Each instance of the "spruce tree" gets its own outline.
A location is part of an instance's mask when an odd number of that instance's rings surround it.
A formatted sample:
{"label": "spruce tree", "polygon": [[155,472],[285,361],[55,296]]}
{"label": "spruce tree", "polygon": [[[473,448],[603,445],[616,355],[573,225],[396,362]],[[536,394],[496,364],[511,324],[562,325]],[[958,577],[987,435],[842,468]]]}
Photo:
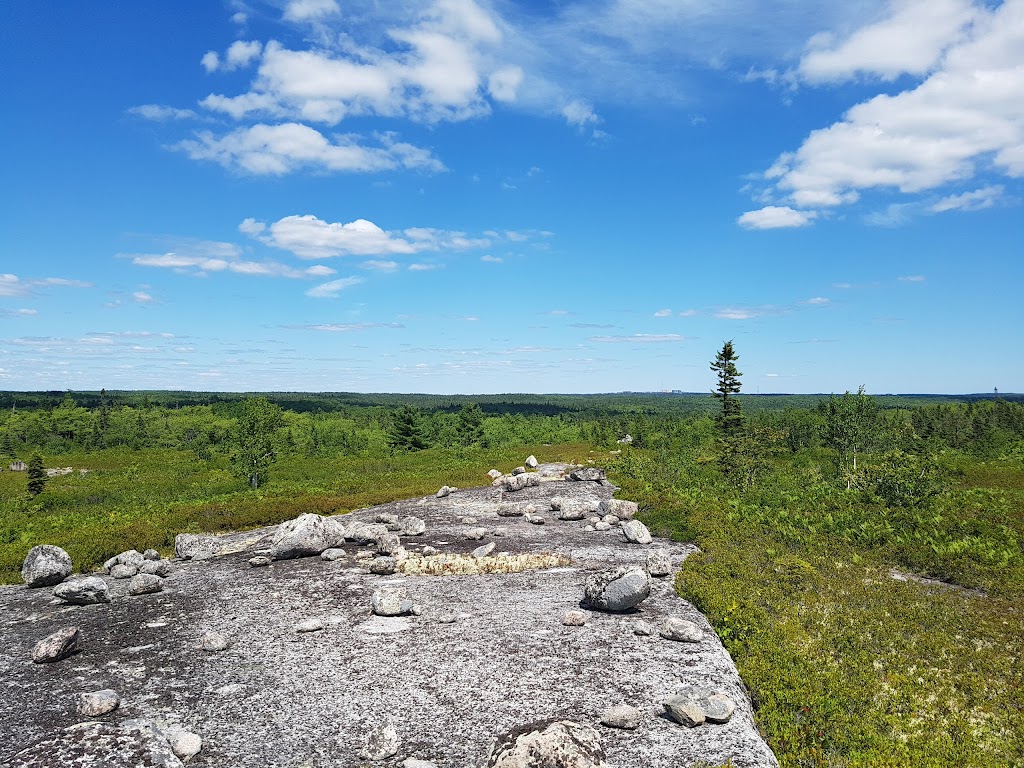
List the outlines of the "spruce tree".
{"label": "spruce tree", "polygon": [[37,496],[43,491],[48,479],[43,463],[42,457],[37,453],[33,453],[30,457],[27,463],[28,492],[30,496]]}
{"label": "spruce tree", "polygon": [[713,394],[721,403],[721,412],[717,419],[719,427],[724,437],[731,438],[742,437],[744,430],[744,424],[740,401],[736,398],[741,388],[740,378],[742,374],[737,370],[735,362],[739,359],[733,348],[733,344],[731,340],[725,342],[710,367],[717,373],[718,385]]}
{"label": "spruce tree", "polygon": [[428,447],[428,443],[423,431],[420,413],[410,405],[403,405],[392,413],[386,428],[386,438],[389,446],[395,451],[417,451]]}

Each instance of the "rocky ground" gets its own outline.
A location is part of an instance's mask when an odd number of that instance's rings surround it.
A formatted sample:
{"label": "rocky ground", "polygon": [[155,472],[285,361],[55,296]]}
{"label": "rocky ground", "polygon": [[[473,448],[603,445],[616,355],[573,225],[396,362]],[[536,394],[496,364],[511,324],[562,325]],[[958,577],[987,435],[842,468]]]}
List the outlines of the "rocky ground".
{"label": "rocky ground", "polygon": [[[389,504],[334,518],[344,526],[413,516],[425,522],[424,532],[377,544],[343,543],[337,560],[302,557],[253,568],[250,558],[272,555],[275,528],[217,538],[215,558],[174,561],[159,593],[129,595],[129,581],[100,574],[110,589],[110,603],[76,606],[55,599],[52,588],[0,587],[0,764],[22,768],[65,765],[88,766],[182,765],[167,745],[199,735],[203,746],[174,750],[194,766],[217,766],[469,768],[478,766],[663,768],[699,765],[776,766],[776,760],[753,726],[750,705],[732,661],[703,616],[674,593],[671,574],[651,579],[651,595],[627,612],[600,611],[582,600],[587,579],[612,568],[647,565],[650,552],[662,549],[676,568],[694,548],[657,539],[648,545],[628,541],[619,522],[594,530],[599,501],[612,499],[613,489],[603,482],[560,480],[562,466],[540,466],[544,482],[513,491],[491,486]],[[593,744],[561,763],[496,752],[519,733],[542,730],[555,720],[579,725]],[[669,716],[663,702],[680,693],[692,696],[716,694],[736,706],[726,723],[709,722],[690,728]],[[41,639],[69,625],[79,628],[79,652],[53,663],[33,663],[33,649]],[[405,588],[415,608],[404,616],[375,616],[371,596],[383,587]],[[119,708],[92,719],[79,713],[80,695],[105,689],[120,695]],[[525,516],[504,517],[510,502],[532,502],[543,525]],[[633,708],[618,711],[630,729],[600,724],[607,710],[621,703]],[[670,616],[685,620],[672,625],[690,641],[668,640],[659,631]],[[590,510],[583,520],[561,520],[552,500],[564,508]],[[377,556],[377,575],[368,568],[379,549],[392,550],[395,568]],[[203,650],[216,645],[217,635],[228,644],[225,650]],[[546,568],[491,573],[541,564]],[[440,554],[420,557],[431,546]]]}

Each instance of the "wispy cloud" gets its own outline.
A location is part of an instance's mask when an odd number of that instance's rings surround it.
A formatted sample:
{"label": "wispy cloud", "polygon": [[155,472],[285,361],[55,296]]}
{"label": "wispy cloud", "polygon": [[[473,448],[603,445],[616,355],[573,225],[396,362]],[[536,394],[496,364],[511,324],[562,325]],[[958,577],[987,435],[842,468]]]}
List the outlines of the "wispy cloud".
{"label": "wispy cloud", "polygon": [[673,314],[673,310],[669,309],[662,309],[654,312],[653,316],[658,318],[671,317]]}
{"label": "wispy cloud", "polygon": [[380,328],[387,328],[391,329],[404,328],[403,324],[392,322],[388,323],[382,322],[359,322],[355,323],[329,323],[311,324],[289,325],[284,327],[289,329],[300,330],[307,330],[336,333],[347,333]]}
{"label": "wispy cloud", "polygon": [[33,278],[23,280],[13,273],[2,273],[0,277],[0,297],[16,297],[25,296],[35,292],[39,288],[54,287],[93,288],[93,283],[81,280],[57,277]]}
{"label": "wispy cloud", "polygon": [[336,298],[339,293],[345,289],[363,282],[362,278],[354,277],[346,277],[324,283],[310,289],[305,292],[307,296],[314,298]]}
{"label": "wispy cloud", "polygon": [[590,337],[590,341],[601,343],[671,343],[684,341],[686,337],[676,334],[631,334],[633,335],[610,336],[598,336]]}
{"label": "wispy cloud", "polygon": [[907,275],[905,276],[899,276],[896,280],[903,282],[914,282],[914,283],[926,281],[926,276],[922,275]]}

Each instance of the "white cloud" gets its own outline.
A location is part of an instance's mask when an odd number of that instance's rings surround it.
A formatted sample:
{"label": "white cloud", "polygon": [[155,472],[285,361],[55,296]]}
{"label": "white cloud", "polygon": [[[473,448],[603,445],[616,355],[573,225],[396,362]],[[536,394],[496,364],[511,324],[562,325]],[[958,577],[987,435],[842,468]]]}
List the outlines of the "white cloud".
{"label": "white cloud", "polygon": [[188,119],[196,117],[196,113],[190,109],[181,109],[168,106],[153,104],[146,104],[127,109],[128,113],[149,120],[158,121],[179,120]]}
{"label": "white cloud", "polygon": [[16,275],[9,273],[0,274],[0,297],[10,297],[23,296],[33,292],[35,288],[54,287],[66,287],[89,288],[93,287],[93,283],[74,279],[52,277],[37,279],[22,280]]}
{"label": "white cloud", "polygon": [[1001,185],[993,185],[969,192],[948,196],[929,207],[929,211],[938,213],[952,210],[973,211],[992,207],[996,201],[1002,196],[1005,188]]}
{"label": "white cloud", "polygon": [[399,266],[398,262],[385,260],[369,260],[362,263],[360,266],[365,269],[388,272],[397,270]]}
{"label": "white cloud", "polygon": [[0,310],[0,316],[19,317],[32,317],[38,315],[38,311],[34,309],[24,308],[19,309],[9,310]]}
{"label": "white cloud", "polygon": [[[934,69],[920,84],[892,95],[885,92],[852,107],[838,123],[812,132],[795,153],[783,153],[764,177],[797,206],[821,208],[856,202],[864,189],[895,189],[909,195],[973,178],[979,171],[1024,177],[1024,70],[1020,53],[1024,40],[1024,0],[1007,0],[993,8],[977,5],[967,11],[965,3],[941,0],[920,7],[945,9],[951,19],[968,12],[974,23],[962,30],[954,21],[929,27],[921,34],[945,31],[944,52],[933,64],[922,64],[929,57],[919,52],[913,54],[916,64],[878,64],[873,71],[886,75],[901,69],[920,73],[922,67]],[[902,4],[905,13],[919,13],[919,6]],[[858,59],[857,70],[869,69],[869,63]]]}
{"label": "white cloud", "polygon": [[132,297],[135,302],[142,304],[151,303],[155,301],[154,297],[150,294],[144,291],[137,291],[132,293]]}
{"label": "white cloud", "polygon": [[561,113],[569,125],[576,127],[582,130],[589,125],[599,123],[600,119],[594,111],[593,106],[585,101],[577,99],[569,102],[562,109]]}
{"label": "white cloud", "polygon": [[307,275],[314,276],[328,276],[336,273],[336,270],[325,265],[315,265],[304,270]]}
{"label": "white cloud", "polygon": [[888,227],[897,227],[907,223],[911,220],[911,214],[917,206],[912,203],[891,203],[884,210],[878,211],[872,211],[864,216],[864,220],[869,226]]}
{"label": "white cloud", "polygon": [[263,232],[266,228],[266,224],[258,221],[251,217],[243,220],[238,226],[238,230],[242,233],[254,237]]}
{"label": "white cloud", "polygon": [[635,334],[624,336],[600,336],[590,337],[590,341],[602,343],[661,343],[680,342],[686,339],[684,336],[676,334]]}
{"label": "white cloud", "polygon": [[255,59],[259,57],[262,51],[262,44],[257,41],[243,41],[239,40],[232,43],[225,55],[223,65],[223,69],[231,71],[237,69],[242,68],[248,65]]}
{"label": "white cloud", "polygon": [[183,151],[192,159],[214,161],[225,167],[256,175],[281,175],[305,168],[342,172],[370,172],[399,169],[439,172],[446,169],[428,150],[395,140],[389,133],[377,136],[380,146],[367,146],[360,143],[360,137],[351,135],[337,136],[332,141],[314,129],[298,123],[285,123],[277,125],[258,124],[235,130],[219,137],[208,131],[197,132],[195,139],[183,140],[170,148]]}
{"label": "white cloud", "polygon": [[831,303],[831,299],[824,297],[812,297],[814,298],[807,299],[804,303],[809,305],[813,305],[822,306]]}
{"label": "white cloud", "polygon": [[901,276],[897,278],[899,281],[906,282],[922,282],[926,281],[926,276],[920,275],[908,275],[906,276]]}
{"label": "white cloud", "polygon": [[202,276],[212,273],[228,272],[237,274],[257,276],[280,277],[295,279],[325,276],[334,272],[330,268],[319,266],[309,268],[304,270],[274,261],[253,261],[240,258],[240,249],[229,243],[202,242],[190,247],[186,246],[185,252],[169,252],[162,254],[117,254],[121,257],[130,258],[135,265],[172,269],[181,273]]}
{"label": "white cloud", "polygon": [[480,261],[487,263],[503,263],[503,258],[491,255],[487,255],[481,256]]}
{"label": "white cloud", "polygon": [[236,24],[240,25],[244,25],[248,21],[248,17],[247,13],[243,12],[237,12],[231,16],[231,21]]}
{"label": "white cloud", "polygon": [[810,224],[817,215],[814,211],[800,211],[787,206],[767,206],[758,210],[746,212],[737,219],[737,223],[744,228],[760,230],[767,229],[802,227]]}
{"label": "white cloud", "polygon": [[436,264],[414,263],[409,265],[407,269],[410,271],[430,271],[440,269],[442,265]]}
{"label": "white cloud", "polygon": [[662,318],[663,317],[668,317],[672,316],[673,312],[671,309],[663,309],[655,312],[654,317]]}
{"label": "white cloud", "polygon": [[715,313],[715,317],[720,319],[735,320],[744,320],[753,318],[759,316],[759,312],[755,310],[747,308],[723,308]]}
{"label": "white cloud", "polygon": [[296,22],[302,22],[340,14],[340,8],[336,0],[289,0],[282,15],[285,20]]}
{"label": "white cloud", "polygon": [[691,317],[700,314],[698,310],[692,308],[685,310],[678,313],[679,317]]}
{"label": "white cloud", "polygon": [[403,328],[404,326],[398,323],[361,322],[359,323],[348,323],[338,324],[330,323],[286,326],[289,328],[299,330],[311,330],[336,333],[344,333],[377,328]]}
{"label": "white cloud", "polygon": [[315,298],[336,298],[341,291],[356,284],[363,282],[361,278],[355,277],[348,277],[331,281],[314,287],[306,291],[306,295]]}
{"label": "white cloud", "polygon": [[206,52],[201,58],[200,62],[204,69],[209,73],[216,71],[220,65],[219,55],[214,51],[211,50]]}
{"label": "white cloud", "polygon": [[517,98],[517,92],[524,79],[524,72],[520,66],[508,66],[498,69],[488,77],[488,91],[495,100],[502,102],[515,102]]}
{"label": "white cloud", "polygon": [[369,220],[359,219],[345,224],[326,222],[313,215],[295,215],[285,217],[271,224],[265,233],[254,220],[247,225],[262,242],[289,251],[302,258],[327,258],[335,256],[356,255],[363,256],[410,255],[426,251],[461,250],[489,247],[490,239],[470,237],[461,232],[419,227],[408,228],[399,232],[387,232]]}
{"label": "white cloud", "polygon": [[934,67],[945,50],[960,40],[966,27],[975,19],[977,12],[970,0],[895,0],[891,7],[891,14],[885,18],[856,30],[840,43],[827,33],[811,39],[808,51],[799,63],[799,75],[810,82],[833,82],[851,79],[859,74],[872,75],[890,81],[904,74],[924,75]]}

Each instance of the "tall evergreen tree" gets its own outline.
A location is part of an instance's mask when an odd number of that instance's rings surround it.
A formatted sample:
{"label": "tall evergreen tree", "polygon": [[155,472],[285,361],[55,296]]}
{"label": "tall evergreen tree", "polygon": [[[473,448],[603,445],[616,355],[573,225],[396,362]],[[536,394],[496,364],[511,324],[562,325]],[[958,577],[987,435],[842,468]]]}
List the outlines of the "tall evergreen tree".
{"label": "tall evergreen tree", "polygon": [[33,453],[28,460],[27,465],[28,492],[30,496],[37,496],[43,491],[48,479],[42,458],[39,453]]}
{"label": "tall evergreen tree", "polygon": [[457,414],[456,434],[459,444],[466,447],[484,442],[483,422],[484,414],[478,403],[465,403]]}
{"label": "tall evergreen tree", "polygon": [[735,364],[738,359],[733,348],[733,344],[730,340],[725,342],[710,367],[716,372],[718,385],[713,394],[721,403],[721,411],[717,420],[720,429],[724,437],[739,437],[743,435],[744,424],[740,401],[736,396],[741,391],[740,373]]}
{"label": "tall evergreen tree", "polygon": [[394,451],[412,451],[421,450],[429,446],[423,431],[421,417],[418,411],[409,405],[402,405],[392,413],[386,427],[386,436],[388,444]]}

